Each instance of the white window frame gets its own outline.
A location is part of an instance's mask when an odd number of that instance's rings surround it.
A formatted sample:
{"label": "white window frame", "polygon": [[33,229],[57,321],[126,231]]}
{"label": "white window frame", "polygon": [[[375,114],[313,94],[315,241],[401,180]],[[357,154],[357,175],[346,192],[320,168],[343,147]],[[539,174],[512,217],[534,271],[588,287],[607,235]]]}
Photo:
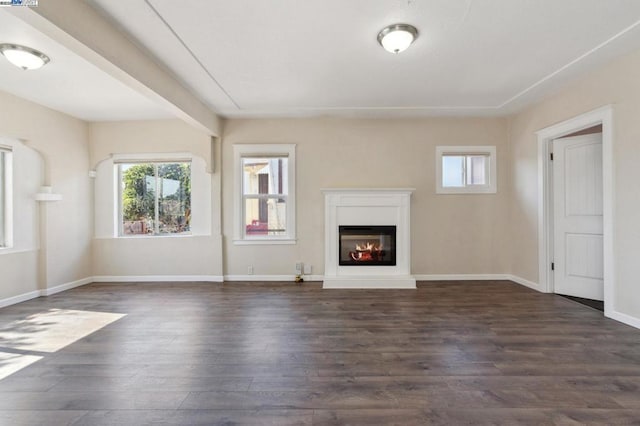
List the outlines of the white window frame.
{"label": "white window frame", "polygon": [[4,206],[0,216],[0,226],[2,229],[2,234],[0,234],[0,250],[12,248],[13,244],[13,206],[12,202],[13,196],[13,150],[9,147],[0,145],[0,153],[3,153],[0,157],[1,166],[0,167],[0,173],[2,173],[2,180],[0,180],[0,197],[2,197],[2,202],[0,206]]}
{"label": "white window frame", "polygon": [[[497,169],[496,146],[436,146],[436,194],[482,194],[497,193]],[[442,169],[443,157],[449,155],[459,156],[472,155],[478,155],[487,156],[488,164],[485,163],[486,168],[485,175],[488,182],[484,185],[467,185],[460,187],[444,187],[442,180]]]}
{"label": "white window frame", "polygon": [[[296,244],[296,232],[295,175],[295,144],[233,144],[234,158],[234,244],[238,245],[267,244]],[[242,162],[243,158],[261,156],[280,157],[287,157],[287,177],[288,187],[286,193],[286,234],[277,236],[261,235],[247,236],[244,218],[243,169]]]}
{"label": "white window frame", "polygon": [[[114,238],[174,238],[189,237],[193,235],[192,231],[178,234],[162,234],[158,233],[139,235],[125,235],[123,232],[122,190],[122,178],[120,168],[121,164],[132,164],[155,163],[160,164],[189,162],[193,166],[193,155],[189,153],[157,153],[153,154],[113,154],[112,157],[114,173],[115,196],[114,205],[115,210],[114,215],[115,220],[114,227],[115,231]],[[191,167],[191,180],[193,183],[193,167]],[[156,204],[156,214],[158,209]]]}

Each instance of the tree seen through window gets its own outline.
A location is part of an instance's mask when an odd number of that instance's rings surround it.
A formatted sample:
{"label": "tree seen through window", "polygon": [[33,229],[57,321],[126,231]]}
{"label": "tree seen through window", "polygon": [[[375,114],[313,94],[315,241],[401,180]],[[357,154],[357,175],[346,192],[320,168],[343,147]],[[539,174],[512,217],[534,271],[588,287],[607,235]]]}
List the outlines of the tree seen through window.
{"label": "tree seen through window", "polygon": [[147,235],[188,233],[190,229],[191,213],[191,163],[187,162],[179,163],[154,163],[120,164],[119,168],[120,172],[122,195],[121,200],[122,222],[122,235]]}

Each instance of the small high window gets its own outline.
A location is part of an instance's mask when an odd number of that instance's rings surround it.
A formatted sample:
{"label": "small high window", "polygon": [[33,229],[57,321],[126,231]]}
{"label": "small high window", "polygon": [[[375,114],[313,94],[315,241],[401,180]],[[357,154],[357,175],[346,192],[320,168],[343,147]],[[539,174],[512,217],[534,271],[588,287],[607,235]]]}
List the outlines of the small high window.
{"label": "small high window", "polygon": [[292,243],[295,237],[294,173],[295,161],[295,145],[234,145],[234,152],[236,164],[236,243]]}
{"label": "small high window", "polygon": [[473,193],[497,193],[496,176],[496,151],[495,146],[437,146],[436,151],[436,192],[440,194]]}
{"label": "small high window", "polygon": [[119,194],[120,236],[186,234],[190,233],[191,211],[191,162],[120,162],[117,166],[119,181]]}

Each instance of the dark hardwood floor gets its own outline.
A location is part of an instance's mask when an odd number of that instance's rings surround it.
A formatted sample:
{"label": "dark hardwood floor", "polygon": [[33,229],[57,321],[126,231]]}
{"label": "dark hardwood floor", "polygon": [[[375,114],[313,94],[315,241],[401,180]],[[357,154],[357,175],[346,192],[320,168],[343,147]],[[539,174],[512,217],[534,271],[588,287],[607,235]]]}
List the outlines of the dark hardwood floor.
{"label": "dark hardwood floor", "polygon": [[[418,290],[321,290],[319,283],[292,284],[201,283],[95,284],[0,309],[0,328],[27,316],[55,308],[120,313],[126,316],[53,353],[36,352],[42,359],[0,381],[0,425],[145,425],[149,424],[212,425],[254,424],[259,425],[424,425],[502,424],[509,425],[640,424],[640,331],[608,319],[599,312],[555,295],[541,294],[507,281],[420,283]],[[0,351],[28,355],[29,351],[12,349],[0,332]]]}

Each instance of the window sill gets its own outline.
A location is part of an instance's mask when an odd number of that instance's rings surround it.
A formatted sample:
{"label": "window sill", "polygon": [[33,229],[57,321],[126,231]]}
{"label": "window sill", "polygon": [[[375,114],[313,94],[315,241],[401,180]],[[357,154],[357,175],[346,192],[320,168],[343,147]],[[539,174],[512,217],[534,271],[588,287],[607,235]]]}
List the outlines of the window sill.
{"label": "window sill", "polygon": [[129,240],[138,240],[142,239],[151,240],[155,239],[178,238],[190,238],[196,236],[192,234],[180,234],[176,235],[168,234],[166,235],[137,235],[139,236],[131,235],[122,236],[104,237],[97,237],[94,239],[106,239]]}
{"label": "window sill", "polygon": [[497,189],[488,187],[490,188],[476,188],[472,189],[468,188],[437,188],[436,194],[497,194]]}
{"label": "window sill", "polygon": [[29,249],[18,249],[11,247],[0,247],[0,255],[18,254],[21,253],[36,251],[38,250],[37,248]]}
{"label": "window sill", "polygon": [[237,239],[232,241],[234,245],[292,245],[297,243],[297,239],[247,239],[241,240]]}

